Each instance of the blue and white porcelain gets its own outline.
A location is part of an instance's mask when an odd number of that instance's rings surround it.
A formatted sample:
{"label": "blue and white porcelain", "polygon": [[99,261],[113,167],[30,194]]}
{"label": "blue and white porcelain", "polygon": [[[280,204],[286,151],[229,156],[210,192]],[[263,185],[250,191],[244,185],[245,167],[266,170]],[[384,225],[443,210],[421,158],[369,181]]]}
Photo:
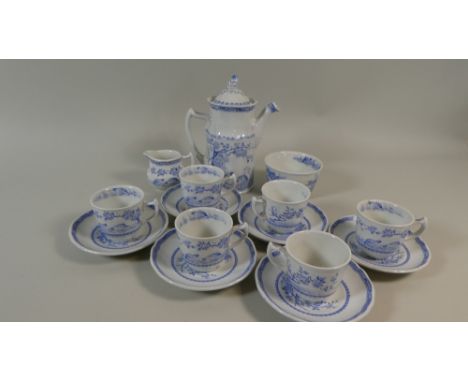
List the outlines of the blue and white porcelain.
{"label": "blue and white porcelain", "polygon": [[364,253],[371,257],[378,259],[383,259],[395,255],[400,249],[402,243],[409,238],[420,236],[427,226],[427,217],[415,219],[414,215],[407,209],[389,201],[379,200],[374,199],[372,200],[364,200],[358,203],[357,208],[356,237],[356,243]]}
{"label": "blue and white porcelain", "polygon": [[[264,241],[277,243],[278,244],[285,244],[287,237],[294,232],[283,234],[279,233],[271,229],[264,219],[257,217],[253,211],[251,201],[249,201],[241,207],[238,213],[238,219],[240,223],[247,223],[249,227],[249,233],[255,237]],[[308,202],[304,210],[302,223],[296,229],[297,232],[304,230],[311,230],[322,231],[326,230],[328,220],[324,212],[316,205]]]}
{"label": "blue and white porcelain", "polygon": [[363,252],[356,242],[356,227],[357,217],[353,214],[339,219],[330,225],[329,232],[344,240],[350,246],[354,261],[367,268],[382,272],[398,274],[415,272],[424,268],[429,264],[431,257],[430,249],[424,241],[418,237],[411,237],[401,243],[397,252],[383,259],[377,259],[369,256]]}
{"label": "blue and white porcelain", "polygon": [[[187,205],[183,196],[181,186],[177,185],[170,188],[163,193],[161,197],[161,206],[169,214],[176,217],[180,213],[192,207]],[[224,211],[230,215],[237,213],[241,204],[241,195],[234,189],[232,190],[227,190],[223,192],[218,202],[213,207]]]}
{"label": "blue and white porcelain", "polygon": [[[275,103],[269,103],[257,117],[254,116],[254,109],[257,102],[243,93],[238,87],[238,79],[237,75],[232,75],[225,90],[216,96],[208,99],[210,106],[210,115],[189,109],[186,116],[185,127],[188,138],[197,158],[201,162],[222,168],[226,174],[235,174],[237,181],[236,190],[242,193],[250,190],[253,186],[254,152],[261,138],[262,129],[267,116],[279,110]],[[206,147],[205,155],[197,147],[193,139],[191,122],[193,117],[205,121]]]}
{"label": "blue and white porcelain", "polygon": [[[159,211],[136,231],[130,234],[116,235],[109,235],[103,231],[101,226],[97,223],[92,210],[87,211],[72,222],[69,229],[69,237],[72,243],[82,251],[97,255],[112,256],[118,256],[132,253],[142,249],[154,243],[155,240],[162,235],[168,225],[168,218],[166,213],[161,208]],[[154,205],[150,202],[147,206],[154,211]]]}
{"label": "blue and white porcelain", "polygon": [[[180,244],[180,249],[187,263],[196,270],[208,272],[215,270],[220,267],[223,263],[225,256],[228,255],[230,250],[240,244],[248,234],[248,227],[245,223],[237,226],[233,226],[233,221],[230,215],[225,212],[215,208],[204,207],[187,210],[179,214],[176,218],[174,224]],[[231,238],[234,232],[240,233],[238,237]]]}
{"label": "blue and white porcelain", "polygon": [[224,171],[217,167],[209,165],[192,165],[183,169],[179,174],[182,192],[186,204],[190,207],[209,207],[218,204],[222,194],[235,188],[236,182],[236,178],[235,173],[225,177]]}
{"label": "blue and white porcelain", "polygon": [[154,245],[151,250],[150,261],[153,268],[160,277],[167,282],[173,285],[184,289],[198,291],[210,291],[222,289],[229,287],[238,283],[247,277],[251,272],[255,266],[257,254],[253,241],[239,232],[233,233],[233,239],[241,239],[238,245],[226,252],[220,265],[217,269],[208,270],[193,266],[192,262],[188,260],[181,250],[181,245],[174,228],[164,234]]}
{"label": "blue and white porcelain", "polygon": [[193,165],[193,157],[191,152],[186,155],[183,155],[174,150],[147,150],[142,154],[149,159],[149,166],[147,172],[147,177],[149,182],[158,189],[164,190],[179,183],[178,175],[180,170],[189,163]]}
{"label": "blue and white porcelain", "polygon": [[348,265],[343,273],[343,277],[335,293],[328,297],[312,298],[302,293],[292,286],[288,274],[272,264],[268,257],[264,257],[259,263],[256,270],[255,277],[257,288],[263,299],[277,312],[294,321],[327,322],[358,321],[365,317],[373,307],[375,296],[374,286],[365,271],[352,261]]}
{"label": "blue and white porcelain", "polygon": [[287,274],[290,287],[299,293],[303,296],[311,298],[322,298],[330,296],[335,293],[342,280],[344,272],[351,260],[351,253],[350,249],[346,243],[338,237],[326,232],[314,231],[300,231],[289,236],[284,247],[276,245],[270,242],[267,248],[267,256],[270,262],[280,270]]}
{"label": "blue and white porcelain", "polygon": [[261,187],[262,197],[252,197],[252,207],[255,214],[261,219],[265,221],[272,231],[279,233],[285,234],[297,231],[302,226],[304,211],[311,194],[309,189],[304,185],[298,182],[289,180],[274,180],[266,183]]}
{"label": "blue and white porcelain", "polygon": [[148,208],[144,202],[144,193],[140,188],[129,185],[115,185],[100,190],[96,192],[91,196],[90,201],[94,214],[94,216],[101,228],[107,235],[115,235],[117,240],[122,235],[133,233],[141,227],[141,225],[150,220],[158,210],[158,205],[155,199],[153,209]]}
{"label": "blue and white porcelain", "polygon": [[280,151],[268,154],[265,158],[266,172],[267,180],[286,179],[297,181],[307,186],[312,191],[317,183],[320,173],[323,167],[322,161],[316,157],[305,153],[293,151]]}

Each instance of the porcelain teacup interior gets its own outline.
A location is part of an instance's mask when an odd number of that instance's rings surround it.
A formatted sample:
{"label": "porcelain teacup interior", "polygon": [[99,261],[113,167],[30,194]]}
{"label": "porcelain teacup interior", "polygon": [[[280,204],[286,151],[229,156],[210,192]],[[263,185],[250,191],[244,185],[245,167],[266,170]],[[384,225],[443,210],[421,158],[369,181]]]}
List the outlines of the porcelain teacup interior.
{"label": "porcelain teacup interior", "polygon": [[418,236],[424,231],[427,226],[427,217],[415,219],[414,215],[407,209],[389,201],[379,200],[364,200],[358,203],[357,208],[356,234],[355,241],[361,251],[370,256],[377,259],[382,259],[391,256],[400,250],[400,245],[404,240]]}
{"label": "porcelain teacup interior", "polygon": [[149,159],[149,166],[147,172],[148,181],[154,186],[160,189],[166,189],[179,183],[178,175],[180,171],[186,163],[193,164],[193,157],[191,152],[186,155],[183,155],[175,150],[148,150],[142,154]]}
{"label": "porcelain teacup interior", "polygon": [[304,184],[312,191],[317,183],[323,164],[321,160],[309,154],[293,151],[281,151],[268,154],[265,158],[267,180],[286,179],[293,180]]}
{"label": "porcelain teacup interior", "polygon": [[338,287],[343,277],[344,272],[351,259],[351,251],[347,244],[339,238],[331,234],[325,232],[311,231],[300,231],[289,236],[284,247],[269,243],[267,249],[267,255],[272,264],[288,275],[290,286],[299,292],[309,297],[324,297],[332,295]]}
{"label": "porcelain teacup interior", "polygon": [[158,205],[156,199],[154,202],[154,209],[147,206],[144,201],[144,194],[142,190],[137,187],[129,185],[117,185],[98,190],[90,199],[90,203],[97,221],[104,233],[111,235],[127,235],[136,231],[140,228],[142,224],[152,218],[158,210]]}
{"label": "porcelain teacup interior", "polygon": [[182,169],[179,174],[179,178],[181,183],[182,193],[186,203],[190,207],[204,207],[215,206],[219,201],[223,192],[234,189],[236,185],[236,176],[233,174],[226,177],[224,171],[220,168],[209,165],[192,165]]}
{"label": "porcelain teacup interior", "polygon": [[[248,225],[245,223],[241,225],[233,226],[233,221],[230,215],[221,210],[209,207],[202,207],[187,210],[179,214],[175,220],[175,226],[180,245],[180,249],[184,255],[185,261],[194,269],[201,272],[209,272],[218,268],[229,254],[229,250],[233,248],[243,241],[248,234]],[[237,233],[234,238],[233,233]]]}
{"label": "porcelain teacup interior", "polygon": [[254,213],[259,217],[266,220],[270,228],[280,233],[290,233],[295,231],[297,227],[302,226],[303,213],[311,194],[309,188],[299,182],[288,180],[274,180],[266,183],[262,186],[262,197],[252,197],[252,205]]}

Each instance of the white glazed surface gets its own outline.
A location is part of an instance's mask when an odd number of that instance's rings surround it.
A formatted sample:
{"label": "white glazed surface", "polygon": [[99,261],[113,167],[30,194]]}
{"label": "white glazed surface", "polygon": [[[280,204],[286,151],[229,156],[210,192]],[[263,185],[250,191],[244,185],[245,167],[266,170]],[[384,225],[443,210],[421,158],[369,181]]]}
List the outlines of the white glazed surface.
{"label": "white glazed surface", "polygon": [[[153,215],[153,213],[149,213],[145,207],[144,202],[144,194],[142,190],[137,187],[129,185],[114,185],[100,190],[94,193],[90,199],[90,204],[93,209],[95,219],[105,232],[118,235],[131,232],[137,229]],[[156,203],[156,209],[158,208]]]}
{"label": "white glazed surface", "polygon": [[256,268],[255,277],[257,288],[264,301],[272,308],[283,316],[295,321],[329,322],[350,321],[357,321],[362,319],[373,309],[375,296],[374,286],[366,273],[356,264],[352,262],[345,268],[340,286],[334,294],[328,297],[316,298],[310,298],[289,287],[287,276],[270,262],[268,257],[263,257]]}
{"label": "white glazed surface", "polygon": [[411,238],[403,242],[396,253],[383,259],[379,259],[373,258],[362,252],[361,248],[356,243],[356,223],[357,217],[354,215],[349,215],[336,220],[330,227],[329,231],[347,242],[351,249],[353,260],[359,264],[366,267],[380,272],[396,274],[411,273],[418,271],[428,266],[431,260],[431,253],[429,248],[425,242],[420,238]]}
{"label": "white glazed surface", "polygon": [[186,204],[192,207],[204,207],[215,206],[219,201],[224,188],[229,190],[235,186],[235,175],[227,177],[224,176],[225,174],[223,170],[217,167],[209,165],[193,165],[185,168],[180,171],[179,175],[182,191]]}
{"label": "white glazed surface", "polygon": [[293,151],[281,151],[268,154],[265,158],[266,172],[267,180],[287,179],[299,182],[307,186],[311,191],[314,189],[319,177],[321,171],[323,167],[321,160],[314,156],[305,153]]}
{"label": "white glazed surface", "polygon": [[[127,245],[120,240],[121,248],[110,248],[102,242],[96,240],[96,233],[99,228],[91,210],[76,218],[71,224],[69,228],[68,234],[72,244],[82,251],[95,255],[108,256],[118,256],[130,254],[138,251],[154,243],[157,238],[162,235],[168,225],[168,215],[160,208],[158,213],[137,231],[128,236],[123,236],[124,240],[130,239]],[[148,206],[152,206],[151,202]],[[114,237],[112,240],[116,240]]]}
{"label": "white glazed surface", "polygon": [[[278,244],[285,244],[286,240],[290,233],[284,234],[279,233],[276,231],[271,229],[265,221],[255,215],[250,200],[240,208],[238,214],[238,219],[240,223],[247,223],[249,228],[249,233],[253,236],[261,240]],[[328,219],[324,212],[316,205],[308,202],[304,210],[304,217],[300,229],[308,229],[320,231],[325,231],[328,224]]]}
{"label": "white glazed surface", "polygon": [[[168,213],[173,216],[177,216],[181,212],[191,208],[186,203],[183,196],[181,186],[177,185],[165,191],[161,197],[161,205],[165,210]],[[223,192],[219,201],[214,207],[222,210],[226,212],[230,215],[237,213],[241,204],[241,195],[235,190],[228,190]]]}
{"label": "white glazed surface", "polygon": [[[170,147],[184,153],[190,148],[183,131],[183,115],[189,105],[209,110],[205,98],[219,91],[235,65],[239,72],[241,89],[259,100],[259,107],[271,97],[280,103],[281,113],[269,119],[256,152],[255,191],[257,196],[265,178],[263,158],[269,153],[287,147],[317,155],[325,164],[312,197],[332,221],[355,212],[356,202],[374,195],[407,206],[417,215],[428,215],[431,223],[422,236],[433,254],[429,266],[405,278],[370,273],[376,288],[376,304],[365,321],[468,321],[468,307],[466,303],[468,256],[468,217],[466,210],[468,148],[467,112],[468,66],[464,61],[425,60],[237,60],[108,60],[0,61],[0,99],[1,136],[2,212],[7,218],[2,220],[2,265],[0,269],[0,301],[3,321],[279,321],[286,319],[263,301],[252,282],[252,277],[222,293],[206,295],[179,290],[157,277],[145,260],[149,255],[149,247],[122,262],[85,254],[70,243],[67,235],[69,223],[88,208],[88,196],[102,186],[117,183],[131,183],[143,189],[149,198],[159,191],[145,181],[147,159],[140,154],[147,148]],[[256,240],[259,258],[263,258],[265,245]],[[204,139],[200,130],[196,135],[202,147]],[[243,195],[245,203],[251,195]]]}
{"label": "white glazed surface", "polygon": [[[157,275],[172,286],[176,286],[183,289],[198,291],[210,291],[222,289],[235,285],[247,277],[251,272],[255,265],[257,254],[254,243],[249,238],[245,238],[233,249],[229,252],[220,267],[216,269],[207,271],[197,269],[185,261],[180,252],[180,243],[175,232],[175,229],[171,229],[164,234],[154,245],[151,250],[150,261],[153,268]],[[234,236],[239,237],[236,233]]]}
{"label": "white glazed surface", "polygon": [[356,242],[364,253],[372,257],[378,259],[384,259],[393,255],[398,251],[402,242],[412,235],[415,223],[414,215],[406,209],[394,203],[381,200],[372,199],[359,202],[357,206]]}
{"label": "white glazed surface", "polygon": [[158,189],[164,190],[179,183],[178,175],[183,166],[184,159],[189,159],[191,164],[194,161],[191,153],[184,156],[175,150],[148,150],[143,153],[149,160],[149,165],[147,171],[147,176],[149,183],[156,187]]}
{"label": "white glazed surface", "polygon": [[334,293],[340,284],[344,271],[351,259],[351,252],[347,244],[339,238],[326,232],[312,231],[302,231],[293,234],[287,238],[285,248],[269,243],[267,250],[267,255],[270,261],[280,269],[288,274],[290,282],[297,290],[306,295],[316,297],[324,297],[329,296]]}
{"label": "white glazed surface", "polygon": [[176,218],[174,224],[180,244],[180,249],[185,256],[187,262],[196,269],[210,271],[218,268],[227,254],[228,249],[234,244],[230,240],[233,233],[240,230],[245,236],[247,232],[247,226],[233,226],[233,221],[230,215],[220,210],[213,208],[201,207],[203,208],[194,208],[180,213]]}
{"label": "white glazed surface", "polygon": [[252,198],[252,203],[254,210],[260,218],[265,218],[270,227],[280,233],[286,233],[292,231],[302,222],[305,208],[310,195],[310,190],[302,184],[294,181],[286,180],[276,180],[265,183],[262,187],[262,198]]}

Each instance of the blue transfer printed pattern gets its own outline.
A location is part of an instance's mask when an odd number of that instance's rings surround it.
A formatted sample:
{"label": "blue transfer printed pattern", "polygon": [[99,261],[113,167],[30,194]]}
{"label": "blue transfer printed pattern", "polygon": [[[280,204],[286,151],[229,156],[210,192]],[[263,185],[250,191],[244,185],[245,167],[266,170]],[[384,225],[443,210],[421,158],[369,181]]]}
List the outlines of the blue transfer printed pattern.
{"label": "blue transfer printed pattern", "polygon": [[143,232],[140,232],[137,236],[133,234],[121,235],[109,235],[102,231],[102,229],[99,225],[94,228],[91,234],[91,238],[94,244],[100,247],[108,249],[120,249],[129,248],[133,246],[137,245],[141,243],[148,238],[152,231],[150,223],[147,223]]}
{"label": "blue transfer printed pattern", "polygon": [[269,167],[267,165],[266,169],[266,173],[267,179],[268,181],[281,179],[285,179],[285,177],[283,177],[279,174],[273,170]]}
{"label": "blue transfer printed pattern", "polygon": [[397,208],[390,205],[385,204],[375,201],[368,201],[365,205],[361,206],[361,212],[369,210],[374,211],[384,211],[396,215],[400,217],[405,217],[405,214]]}
{"label": "blue transfer printed pattern", "polygon": [[182,227],[186,224],[192,221],[201,220],[213,220],[221,222],[226,224],[228,223],[224,218],[222,215],[216,213],[212,213],[205,211],[197,210],[193,211],[193,210],[182,218],[179,223],[180,227]]}
{"label": "blue transfer printed pattern", "polygon": [[264,235],[275,240],[284,241],[293,233],[305,230],[311,229],[311,225],[308,219],[304,217],[303,222],[296,226],[288,233],[282,233],[278,232],[272,228],[266,223],[261,219],[257,217],[255,217],[254,225],[257,230]]}
{"label": "blue transfer printed pattern", "polygon": [[356,240],[357,244],[366,249],[373,252],[384,254],[392,254],[398,251],[400,246],[400,241],[395,241],[386,243],[381,240],[368,238],[363,240],[360,236],[356,235]]}
{"label": "blue transfer printed pattern", "polygon": [[198,175],[211,175],[219,179],[221,178],[221,173],[215,169],[206,166],[198,165],[198,166],[191,168],[186,168],[183,175],[185,176]]}
{"label": "blue transfer printed pattern", "polygon": [[301,155],[297,155],[299,156],[294,156],[293,159],[294,160],[307,166],[310,167],[315,170],[319,170],[321,167],[321,166],[320,162],[313,158],[309,156]]}
{"label": "blue transfer printed pattern", "polygon": [[[345,296],[343,305],[336,310],[329,312],[325,312],[321,314],[311,308],[307,308],[307,304],[303,305],[294,305],[294,298],[289,298],[283,295],[286,292],[282,292],[281,283],[286,283],[288,278],[284,272],[278,271],[275,282],[275,293],[277,297],[289,307],[296,311],[312,317],[329,317],[334,316],[342,312],[347,310],[351,297],[348,285],[343,279],[340,285],[344,288]],[[373,300],[374,296],[372,284],[366,274],[358,265],[351,261],[349,264],[351,270],[357,274],[364,285],[366,292],[366,298],[363,304],[357,312],[350,316],[345,318],[344,321],[352,321],[364,314],[369,308]],[[274,300],[265,287],[265,278],[264,273],[267,267],[273,267],[266,256],[261,261],[258,267],[257,272],[258,285],[266,299],[274,306],[281,311],[284,311],[284,307]],[[330,297],[323,300],[327,301]]]}
{"label": "blue transfer printed pattern", "polygon": [[[252,209],[252,205],[251,201],[244,204],[244,205],[240,210],[238,214],[239,222],[242,223],[246,222],[250,225],[253,221],[253,225],[258,232],[272,239],[277,241],[281,241],[285,240],[291,234],[281,234],[274,232],[268,227],[266,227],[262,220],[257,217],[252,217],[252,220],[247,221],[246,216]],[[303,224],[307,225],[307,229],[317,229],[321,231],[324,231],[328,224],[328,220],[326,216],[322,210],[318,207],[311,203],[307,203],[307,208],[313,210],[315,214],[317,214],[320,220],[320,228],[312,227],[312,224],[307,217],[303,216]]]}
{"label": "blue transfer printed pattern", "polygon": [[207,159],[208,163],[224,170],[225,174],[229,175],[235,173],[237,180],[236,189],[241,192],[249,189],[253,184],[254,152],[256,144],[255,141],[255,135],[227,136],[213,134],[206,130],[207,138]]}
{"label": "blue transfer printed pattern", "polygon": [[284,227],[293,226],[293,227],[297,226],[297,220],[302,218],[304,213],[304,208],[294,208],[287,206],[284,208],[277,209],[279,208],[272,206],[267,214],[268,218],[268,223],[274,226],[279,226]]}
{"label": "blue transfer printed pattern", "polygon": [[[192,267],[187,268],[183,259],[179,259],[184,256],[179,249],[176,249],[171,257],[171,268],[180,276],[191,281],[203,283],[208,283],[217,281],[226,278],[235,270],[238,265],[238,256],[235,250],[231,250],[232,256],[226,261],[226,267],[222,267],[222,270],[218,270],[214,272],[202,272],[198,271]],[[151,261],[161,275],[170,278],[163,270],[160,266],[158,256],[161,257],[161,251],[166,241],[172,239],[176,233],[176,229],[171,229],[164,234],[157,242],[151,251]],[[250,271],[255,264],[256,252],[255,248],[251,241],[247,239],[245,242],[247,244],[249,252],[249,262],[247,266],[238,279],[244,278],[246,274]]]}
{"label": "blue transfer printed pattern", "polygon": [[[142,233],[143,237],[140,241],[140,236],[132,239],[122,240],[122,237],[133,235],[132,233],[120,235],[106,235],[106,237],[101,236],[101,228],[97,223],[93,222],[95,225],[90,235],[92,242],[97,246],[108,249],[121,249],[133,247],[143,242],[151,235],[155,234],[154,227],[148,221],[147,226],[149,228],[138,227],[137,230],[141,229],[143,233],[146,229],[148,234]],[[83,224],[86,220],[94,217],[94,213],[91,209],[74,221],[71,227],[71,235],[76,243],[83,247],[87,248],[86,244],[81,242],[78,236],[78,232],[81,224]],[[166,224],[166,214],[159,210],[159,218],[161,220],[160,231]],[[150,204],[149,208],[153,208]]]}
{"label": "blue transfer printed pattern", "polygon": [[[412,255],[408,247],[403,242],[401,245],[403,252],[400,250],[396,253],[384,259],[376,259],[369,257],[361,252],[361,249],[356,245],[355,240],[356,232],[353,230],[347,234],[345,240],[349,245],[354,256],[359,257],[360,262],[361,260],[373,265],[378,265],[386,267],[401,267],[409,261]],[[420,263],[414,266],[415,269],[421,267],[429,261],[430,257],[429,249],[422,239],[418,237],[414,239],[423,254],[423,257]],[[336,235],[335,232],[340,225],[345,223],[355,221],[356,217],[354,216],[346,216],[339,219],[332,224],[330,228],[330,232]]]}
{"label": "blue transfer printed pattern", "polygon": [[[267,165],[266,170],[266,176],[268,181],[282,179],[288,179],[287,177],[280,174],[269,167]],[[314,188],[318,180],[318,176],[317,178],[308,181],[305,185],[312,191]]]}
{"label": "blue transfer printed pattern", "polygon": [[403,239],[407,237],[407,236],[411,234],[411,231],[409,230],[402,231],[391,228],[385,228],[381,231],[377,226],[373,225],[366,224],[366,222],[358,216],[356,224],[364,231],[383,237],[395,237],[393,236],[399,237]]}
{"label": "blue transfer printed pattern", "polygon": [[224,263],[231,266],[220,275],[217,271],[200,270],[203,268],[203,265],[194,264],[192,260],[181,252],[178,248],[173,254],[171,258],[171,264],[176,273],[183,277],[192,281],[204,282],[211,281],[215,281],[225,277],[233,271],[238,261],[235,251],[230,251],[216,263]]}
{"label": "blue transfer printed pattern", "polygon": [[96,202],[107,199],[110,197],[119,196],[131,196],[137,198],[138,198],[142,197],[141,193],[140,193],[136,190],[130,188],[120,187],[114,187],[109,190],[101,192],[94,200],[94,202]]}
{"label": "blue transfer printed pattern", "polygon": [[295,267],[296,271],[295,272],[289,260],[288,263],[288,268],[289,276],[291,284],[303,294],[315,297],[309,293],[306,289],[312,287],[322,292],[328,293],[330,294],[336,286],[338,278],[338,273],[333,274],[331,277],[328,277],[316,275],[314,277],[301,266]]}

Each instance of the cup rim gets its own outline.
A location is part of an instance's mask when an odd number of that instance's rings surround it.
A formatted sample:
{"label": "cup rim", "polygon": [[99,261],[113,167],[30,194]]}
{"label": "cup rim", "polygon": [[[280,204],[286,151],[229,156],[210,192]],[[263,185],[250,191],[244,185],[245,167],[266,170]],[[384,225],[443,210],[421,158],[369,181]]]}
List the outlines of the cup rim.
{"label": "cup rim", "polygon": [[[225,175],[224,170],[218,167],[210,165],[200,164],[193,164],[195,165],[190,165],[183,168],[179,171],[179,178],[181,182],[192,184],[201,185],[209,185],[217,183],[222,181],[225,177]],[[187,171],[192,168],[199,168],[201,167],[208,167],[221,172],[220,174],[220,178],[215,180],[206,182],[190,181],[183,179],[184,177],[184,172]]]}
{"label": "cup rim", "polygon": [[[135,207],[144,200],[144,192],[138,187],[131,185],[114,185],[105,187],[93,193],[89,200],[90,203],[93,209],[104,211],[118,211],[127,209]],[[104,208],[99,206],[95,204],[94,199],[100,194],[107,191],[110,191],[116,188],[129,188],[134,190],[140,193],[141,197],[135,202],[124,207],[114,208]]]}
{"label": "cup rim", "polygon": [[[262,185],[261,190],[262,196],[274,202],[279,204],[290,205],[300,204],[301,203],[306,202],[310,199],[311,193],[310,189],[302,183],[293,180],[287,179],[275,179],[277,180],[272,180],[267,182]],[[265,194],[264,189],[264,187],[269,187],[266,185],[270,185],[275,183],[292,183],[301,188],[306,192],[308,196],[306,198],[296,201],[292,202],[280,201],[269,196]]]}
{"label": "cup rim", "polygon": [[[314,155],[302,152],[290,150],[282,150],[267,154],[264,159],[266,166],[270,167],[276,171],[291,175],[311,175],[320,173],[323,167],[323,162],[318,158]],[[274,156],[279,154],[284,155],[292,154],[293,155],[300,155],[312,158],[320,164],[320,168],[316,170],[312,169],[308,171],[287,171],[274,166],[271,162],[271,160]]]}
{"label": "cup rim", "polygon": [[[179,151],[171,149],[162,149],[160,150],[146,150],[143,154],[153,161],[165,163],[166,162],[171,162],[182,158],[182,154]],[[169,152],[174,154],[174,157],[169,158],[165,159],[161,158],[153,158],[152,156],[164,152]]]}
{"label": "cup rim", "polygon": [[[226,212],[216,208],[212,207],[194,207],[196,208],[191,208],[182,212],[178,214],[174,221],[174,226],[177,232],[179,232],[185,236],[191,239],[196,240],[210,240],[219,238],[229,233],[232,229],[234,225],[232,217]],[[182,231],[182,230],[179,226],[180,219],[182,219],[182,216],[191,212],[199,211],[200,210],[208,210],[215,213],[227,216],[230,222],[230,227],[227,231],[217,235],[204,237],[199,237],[188,234]]]}
{"label": "cup rim", "polygon": [[[338,270],[348,265],[352,259],[352,253],[350,248],[345,241],[340,238],[339,237],[328,232],[322,231],[318,231],[307,230],[303,231],[295,232],[286,239],[285,247],[290,256],[294,258],[294,260],[303,265],[309,267],[316,269],[333,271],[334,270]],[[325,267],[317,266],[306,263],[295,256],[293,254],[288,247],[288,241],[299,235],[314,235],[327,237],[337,241],[345,248],[347,255],[347,260],[341,264],[331,267]]]}
{"label": "cup rim", "polygon": [[[375,224],[387,227],[395,227],[402,228],[410,226],[414,223],[416,219],[414,215],[411,211],[404,207],[400,205],[390,201],[381,199],[364,199],[357,203],[356,210],[358,215],[370,221]],[[369,202],[376,202],[393,206],[398,208],[402,210],[410,216],[411,220],[410,222],[402,224],[395,224],[383,223],[369,217],[363,214],[358,208],[362,205]]]}

